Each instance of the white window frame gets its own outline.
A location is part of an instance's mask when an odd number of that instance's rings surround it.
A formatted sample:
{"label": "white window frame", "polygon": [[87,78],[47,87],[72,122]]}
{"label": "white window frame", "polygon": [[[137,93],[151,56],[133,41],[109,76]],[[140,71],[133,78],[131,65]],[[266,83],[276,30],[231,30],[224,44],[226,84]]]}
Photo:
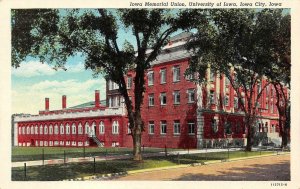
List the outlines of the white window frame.
{"label": "white window frame", "polygon": [[112,130],[112,134],[119,134],[119,125],[118,121],[113,121]]}
{"label": "white window frame", "polygon": [[39,134],[43,134],[44,133],[44,129],[42,125],[41,124],[39,130],[40,130]]}
{"label": "white window frame", "polygon": [[60,134],[64,134],[64,125],[62,123],[60,126]]}
{"label": "white window frame", "polygon": [[57,135],[59,134],[59,128],[57,124],[55,124],[54,129],[54,134]]}
{"label": "white window frame", "polygon": [[215,91],[211,90],[209,94],[209,104],[215,104]]}
{"label": "white window frame", "polygon": [[105,126],[103,121],[100,121],[99,126],[99,132],[100,134],[104,134],[105,132]]}
{"label": "white window frame", "polygon": [[225,106],[229,106],[229,95],[227,93],[225,96],[225,101],[224,99],[225,103]]}
{"label": "white window frame", "polygon": [[22,135],[22,128],[23,127],[19,126],[19,131],[18,129],[19,135]]}
{"label": "white window frame", "polygon": [[149,126],[148,130],[149,128],[148,133],[150,134],[154,134],[155,132],[155,126],[154,121],[149,121],[149,125],[147,126]]}
{"label": "white window frame", "polygon": [[177,90],[173,92],[173,103],[176,104],[180,104],[180,92],[181,91]]}
{"label": "white window frame", "polygon": [[148,97],[148,105],[150,106],[154,106],[154,94],[152,93],[153,94],[149,94]]}
{"label": "white window frame", "polygon": [[162,68],[160,71],[160,84],[165,84],[167,81],[167,69],[166,68]]}
{"label": "white window frame", "polygon": [[35,133],[37,136],[38,132],[38,125],[35,125]]}
{"label": "white window frame", "polygon": [[173,124],[173,130],[174,132],[173,131],[174,135],[180,135],[180,120],[175,120]]}
{"label": "white window frame", "polygon": [[44,133],[45,135],[48,134],[48,126],[46,124],[44,127]]}
{"label": "white window frame", "polygon": [[52,124],[50,124],[49,129],[49,134],[52,135],[53,133],[53,128]]}
{"label": "white window frame", "polygon": [[180,80],[180,66],[174,66],[173,69],[173,82],[179,82]]}
{"label": "white window frame", "polygon": [[187,90],[188,96],[188,103],[194,103],[195,101],[195,89],[189,89]]}
{"label": "white window frame", "polygon": [[90,129],[89,124],[87,121],[85,124],[85,134],[89,134]]}
{"label": "white window frame", "polygon": [[127,128],[127,134],[131,134],[130,123],[128,121]]}
{"label": "white window frame", "polygon": [[74,122],[72,125],[72,134],[76,134],[76,126]]}
{"label": "white window frame", "polygon": [[133,78],[130,76],[128,76],[127,79],[127,89],[131,89],[132,88]]}
{"label": "white window frame", "polygon": [[188,134],[190,135],[194,135],[195,133],[195,122],[191,121],[189,121],[188,124]]}
{"label": "white window frame", "polygon": [[67,122],[66,129],[66,134],[69,135],[70,133],[70,126]]}
{"label": "white window frame", "polygon": [[[162,92],[161,94],[160,92],[160,105],[167,105],[167,93],[166,92]],[[164,103],[164,99],[165,97],[165,101]]]}
{"label": "white window frame", "polygon": [[26,134],[29,135],[30,133],[30,126],[27,126],[26,129]]}
{"label": "white window frame", "polygon": [[148,86],[150,86],[154,85],[154,72],[153,71],[149,71],[147,74],[148,82]]}
{"label": "white window frame", "polygon": [[163,119],[160,123],[160,134],[162,135],[166,135],[167,133],[167,122],[164,120]]}
{"label": "white window frame", "polygon": [[83,128],[81,123],[79,123],[78,126],[78,134],[83,134]]}
{"label": "white window frame", "polygon": [[33,134],[34,134],[34,126],[32,124],[30,128],[31,129],[30,133]]}

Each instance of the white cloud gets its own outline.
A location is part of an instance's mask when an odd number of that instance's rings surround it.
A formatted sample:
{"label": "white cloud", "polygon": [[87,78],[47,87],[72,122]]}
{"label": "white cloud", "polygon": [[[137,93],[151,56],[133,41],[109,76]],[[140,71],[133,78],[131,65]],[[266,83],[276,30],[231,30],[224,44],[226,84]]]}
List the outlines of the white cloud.
{"label": "white cloud", "polygon": [[61,101],[62,95],[67,95],[67,107],[74,106],[83,103],[94,100],[94,90],[100,90],[100,97],[102,101],[105,97],[105,79],[90,79],[85,81],[81,81],[73,79],[69,80],[63,81],[48,81],[48,80],[37,83],[30,86],[23,86],[12,91],[12,113],[26,113],[37,114],[39,110],[44,110],[45,107],[44,102],[45,97],[50,98],[50,110],[61,109]]}
{"label": "white cloud", "polygon": [[23,62],[21,63],[19,68],[15,69],[16,68],[12,69],[12,74],[18,77],[29,77],[45,75],[53,75],[55,74],[55,70],[51,68],[48,64],[44,63],[44,64],[38,61],[30,61],[28,62]]}
{"label": "white cloud", "polygon": [[[63,72],[63,70],[61,69],[57,71],[54,70],[50,65],[46,63],[42,63],[38,61],[30,61],[28,62],[21,62],[20,67],[16,69],[17,68],[13,68],[12,70],[12,74],[15,76],[20,77],[24,77],[28,78],[32,77],[37,76],[53,75],[60,72]],[[67,72],[72,73],[76,73],[83,72],[85,71],[84,64],[81,62],[80,62],[76,64],[68,64],[65,66],[67,70]]]}

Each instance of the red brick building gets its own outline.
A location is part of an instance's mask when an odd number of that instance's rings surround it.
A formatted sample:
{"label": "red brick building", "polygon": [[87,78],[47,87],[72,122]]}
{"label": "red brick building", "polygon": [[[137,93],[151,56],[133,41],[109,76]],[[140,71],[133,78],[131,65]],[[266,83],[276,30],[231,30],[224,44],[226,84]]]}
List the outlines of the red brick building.
{"label": "red brick building", "polygon": [[[184,76],[191,54],[182,47],[191,34],[183,33],[172,38],[169,43],[147,71],[146,78],[146,88],[142,110],[142,117],[145,124],[145,131],[142,136],[142,142],[145,147],[196,148],[201,148],[205,146],[246,145],[246,130],[244,124],[244,117],[239,104],[237,96],[227,79],[213,75],[207,69],[208,85],[197,85],[189,79],[193,76]],[[132,142],[124,105],[123,99],[118,91],[118,85],[108,80],[106,90],[106,100],[100,102],[99,90],[95,92],[95,101],[74,108],[66,108],[66,96],[62,96],[62,110],[49,111],[49,99],[45,98],[45,111],[39,111],[39,115],[24,117],[20,116],[15,118],[14,126],[15,138],[15,144],[19,146],[88,146],[92,145],[107,146],[117,146],[132,147]],[[274,141],[280,142],[278,126],[278,114],[276,106],[276,97],[273,87],[267,86],[259,100],[260,107],[258,112],[257,133],[265,133],[266,142]],[[126,75],[128,92],[133,100],[134,92],[134,72]],[[258,92],[266,85],[266,81],[262,80],[261,84],[256,87]]]}

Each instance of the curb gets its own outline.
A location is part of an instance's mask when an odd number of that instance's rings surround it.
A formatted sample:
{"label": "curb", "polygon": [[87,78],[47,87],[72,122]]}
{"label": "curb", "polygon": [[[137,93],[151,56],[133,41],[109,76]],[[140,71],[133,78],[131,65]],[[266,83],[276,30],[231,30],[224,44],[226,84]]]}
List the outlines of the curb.
{"label": "curb", "polygon": [[211,165],[221,163],[232,162],[236,161],[240,161],[249,159],[253,159],[263,157],[275,156],[282,155],[286,155],[291,153],[289,152],[281,152],[283,153],[275,154],[271,154],[255,156],[246,157],[230,159],[228,160],[214,160],[201,163],[197,163],[181,165],[170,166],[166,167],[154,168],[144,169],[136,170],[125,172],[113,173],[98,175],[87,176],[73,179],[66,179],[61,181],[87,181],[97,179],[106,179],[118,176],[122,176],[136,174],[140,173],[156,171],[161,170],[165,170],[181,168],[192,167],[207,165]]}

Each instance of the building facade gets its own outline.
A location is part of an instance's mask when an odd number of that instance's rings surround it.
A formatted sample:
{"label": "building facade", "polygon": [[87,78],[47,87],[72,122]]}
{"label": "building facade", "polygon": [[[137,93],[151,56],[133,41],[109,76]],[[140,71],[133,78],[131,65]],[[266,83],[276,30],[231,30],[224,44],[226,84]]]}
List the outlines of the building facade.
{"label": "building facade", "polygon": [[[246,131],[244,123],[244,114],[241,109],[237,95],[226,77],[214,75],[207,69],[207,85],[196,84],[192,81],[193,76],[185,74],[191,54],[182,47],[190,37],[190,33],[182,33],[172,38],[169,43],[147,71],[146,76],[146,87],[142,109],[142,117],[145,124],[145,130],[142,136],[142,142],[145,147],[193,148],[211,147],[233,145],[241,146],[246,144]],[[40,111],[38,116],[19,116],[14,118],[14,132],[18,133],[13,140],[20,146],[91,146],[95,145],[108,147],[113,146],[132,147],[132,139],[126,115],[126,110],[124,106],[124,101],[118,90],[118,85],[108,80],[106,87],[106,96],[105,103],[100,103],[99,91],[95,91],[95,101],[88,105],[72,108],[66,108],[66,96],[62,96],[62,110],[49,111],[49,99],[45,98],[45,111]],[[268,83],[263,78],[261,83],[256,86],[256,93],[263,89],[262,96],[258,101],[259,107],[256,131],[258,135],[264,136],[265,141],[260,141],[266,143],[273,141],[280,143],[278,124],[278,112],[275,104],[276,100],[275,92],[271,85],[264,87]],[[128,92],[132,100],[134,99],[134,72],[129,72],[126,76]]]}

